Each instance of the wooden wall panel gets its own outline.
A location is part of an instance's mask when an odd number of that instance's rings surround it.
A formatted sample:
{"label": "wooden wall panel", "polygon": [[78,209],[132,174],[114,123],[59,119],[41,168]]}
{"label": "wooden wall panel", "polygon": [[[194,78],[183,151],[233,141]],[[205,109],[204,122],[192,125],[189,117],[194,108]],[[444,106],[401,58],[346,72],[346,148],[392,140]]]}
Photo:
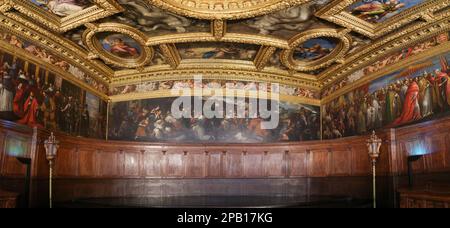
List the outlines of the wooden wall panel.
{"label": "wooden wall panel", "polygon": [[283,177],[287,175],[287,171],[288,165],[286,159],[286,152],[280,151],[282,152],[276,151],[270,151],[265,155],[264,160],[264,164],[265,176],[270,177]]}
{"label": "wooden wall panel", "polygon": [[289,176],[294,177],[304,177],[308,175],[308,154],[305,150],[304,152],[291,152],[288,154],[289,162]]}
{"label": "wooden wall panel", "polygon": [[334,176],[347,176],[351,175],[351,158],[352,152],[348,148],[344,147],[340,148],[335,148],[333,149],[333,153],[331,153],[331,167],[330,174]]}
{"label": "wooden wall panel", "polygon": [[78,161],[78,165],[79,175],[83,177],[88,177],[97,176],[97,174],[96,169],[97,171],[96,162],[96,156],[97,154],[95,150],[84,148],[77,153],[79,154]]}
{"label": "wooden wall panel", "polygon": [[99,176],[102,177],[115,177],[119,176],[118,161],[118,155],[117,153],[101,151],[96,152],[98,153],[97,158],[101,158],[102,159],[98,159],[99,172]]}
{"label": "wooden wall panel", "polygon": [[223,176],[223,172],[222,171],[224,168],[224,164],[223,166],[224,161],[223,160],[223,156],[222,156],[224,153],[220,151],[214,151],[212,152],[208,152],[207,157],[207,177],[219,177]]}
{"label": "wooden wall panel", "polygon": [[308,159],[308,172],[309,176],[314,177],[324,177],[329,175],[330,157],[329,158],[330,153],[328,150],[322,149],[323,150],[318,150],[310,151]]}
{"label": "wooden wall panel", "polygon": [[351,149],[352,153],[351,161],[352,163],[352,175],[369,175],[371,172],[371,167],[366,145],[365,144],[363,145],[352,145]]}
{"label": "wooden wall panel", "polygon": [[159,151],[147,151],[143,153],[144,167],[144,176],[149,177],[161,177],[162,175],[162,166],[161,162],[163,158],[163,153]]}
{"label": "wooden wall panel", "polygon": [[131,177],[138,177],[140,174],[140,170],[141,154],[140,152],[126,151],[124,151],[124,176]]}
{"label": "wooden wall panel", "polygon": [[55,174],[59,175],[60,176],[77,176],[78,174],[78,159],[77,157],[79,153],[77,152],[78,148],[77,147],[73,148],[70,148],[65,146],[61,146],[59,150],[58,155],[56,158],[55,165]]}
{"label": "wooden wall panel", "polygon": [[200,178],[206,176],[206,164],[207,158],[205,152],[190,152],[186,154],[186,177]]}
{"label": "wooden wall panel", "polygon": [[243,152],[235,151],[231,152],[229,150],[226,154],[225,163],[225,176],[228,177],[243,177],[244,172],[243,171]]}
{"label": "wooden wall panel", "polygon": [[244,155],[244,177],[256,178],[260,177],[264,177],[265,171],[264,173],[264,168],[263,164],[265,152],[260,151],[258,152],[253,151],[251,152],[246,152]]}
{"label": "wooden wall panel", "polygon": [[170,177],[183,177],[185,174],[185,153],[182,151],[169,151],[171,152],[166,152],[165,157],[165,176]]}

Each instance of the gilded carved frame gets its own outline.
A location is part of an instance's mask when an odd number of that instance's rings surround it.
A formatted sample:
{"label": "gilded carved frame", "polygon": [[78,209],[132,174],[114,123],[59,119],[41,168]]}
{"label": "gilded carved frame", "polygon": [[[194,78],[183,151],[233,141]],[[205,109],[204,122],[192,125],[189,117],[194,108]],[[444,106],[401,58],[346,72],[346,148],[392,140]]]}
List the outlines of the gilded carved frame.
{"label": "gilded carved frame", "polygon": [[163,9],[170,11],[177,14],[200,19],[213,20],[231,20],[249,18],[267,14],[276,11],[285,9],[294,6],[310,2],[312,0],[206,0],[192,0],[188,1],[182,0],[146,0],[151,4]]}
{"label": "gilded carved frame", "polygon": [[92,0],[95,4],[79,12],[69,16],[61,17],[45,11],[38,6],[26,0],[0,0],[0,12],[7,13],[5,12],[13,13],[12,9],[38,22],[46,27],[59,33],[62,33],[78,27],[86,23],[92,22],[118,13],[124,10],[115,0]]}
{"label": "gilded carved frame", "polygon": [[[142,67],[152,60],[154,53],[153,47],[146,46],[147,38],[143,33],[136,29],[132,27],[120,24],[114,23],[104,23],[99,25],[91,24],[85,24],[88,28],[84,33],[82,38],[84,42],[91,52],[88,58],[93,59],[100,58],[107,63],[111,64],[118,67],[131,68],[137,68]],[[124,35],[128,36],[134,40],[138,43],[142,52],[137,59],[126,59],[115,56],[107,52],[102,48],[97,39],[96,34],[103,32],[113,32]]]}
{"label": "gilded carved frame", "polygon": [[[311,71],[323,68],[332,64],[335,62],[343,62],[343,58],[350,48],[352,41],[351,35],[348,35],[349,30],[341,30],[341,31],[333,29],[314,29],[299,34],[293,37],[289,42],[289,49],[285,50],[280,54],[281,62],[287,67],[292,70],[301,71]],[[301,62],[293,58],[294,53],[296,48],[300,45],[308,40],[322,37],[326,37],[335,38],[339,40],[339,42],[336,47],[332,52],[321,59],[309,62]]]}
{"label": "gilded carved frame", "polygon": [[404,11],[381,23],[375,24],[366,21],[357,17],[346,11],[347,8],[360,0],[335,0],[316,13],[316,16],[350,29],[361,34],[374,39],[394,31],[399,28],[412,22],[421,19],[424,21],[433,21],[435,13],[446,8],[450,5],[450,0],[433,0],[425,1],[418,5]]}

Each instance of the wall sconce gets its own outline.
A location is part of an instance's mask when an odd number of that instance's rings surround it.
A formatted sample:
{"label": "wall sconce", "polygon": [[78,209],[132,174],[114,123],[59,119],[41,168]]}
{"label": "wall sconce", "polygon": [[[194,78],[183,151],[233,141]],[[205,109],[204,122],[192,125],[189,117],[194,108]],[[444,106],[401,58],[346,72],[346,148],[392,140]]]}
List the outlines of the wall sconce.
{"label": "wall sconce", "polygon": [[53,131],[50,136],[49,139],[44,142],[44,147],[46,151],[46,157],[49,163],[49,207],[52,208],[52,187],[53,169],[54,161],[56,158],[57,153],[59,146],[59,141],[57,141],[55,137]]}
{"label": "wall sconce", "polygon": [[381,144],[382,146],[382,139],[378,138],[374,130],[371,136],[368,141],[367,139],[367,144],[369,155],[370,160],[372,165],[373,181],[373,208],[376,208],[376,164],[378,157],[379,159]]}

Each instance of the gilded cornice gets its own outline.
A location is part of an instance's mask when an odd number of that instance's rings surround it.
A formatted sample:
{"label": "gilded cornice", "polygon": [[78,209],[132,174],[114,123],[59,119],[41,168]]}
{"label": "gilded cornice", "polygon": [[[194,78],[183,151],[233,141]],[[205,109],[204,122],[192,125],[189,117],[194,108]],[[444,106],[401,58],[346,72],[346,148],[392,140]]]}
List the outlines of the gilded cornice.
{"label": "gilded cornice", "polygon": [[190,1],[182,0],[146,0],[150,3],[158,7],[180,15],[201,19],[212,20],[231,20],[249,18],[267,14],[294,6],[303,4],[308,2],[311,0],[188,0]]}
{"label": "gilded cornice", "polygon": [[[157,90],[159,91],[154,91],[143,93],[132,93],[121,95],[110,96],[110,102],[118,102],[134,100],[150,99],[155,98],[159,98],[178,97],[178,95],[174,95],[171,90]],[[320,100],[295,96],[284,95],[280,94],[278,99],[283,102],[288,102],[306,104],[316,106],[320,106],[321,104]],[[235,95],[235,97],[258,98],[258,93],[254,91],[251,92],[246,90],[241,90],[233,89],[229,90],[225,89],[221,89],[222,94],[231,93]],[[204,89],[199,91],[195,91],[195,89],[190,89],[191,94],[201,94],[207,96],[211,94],[208,89]],[[268,92],[262,92],[263,96],[268,98],[272,97],[272,93]],[[210,91],[214,91],[214,89]]]}
{"label": "gilded cornice", "polygon": [[146,69],[141,72],[134,70],[129,70],[123,75],[116,75],[111,83],[111,87],[116,87],[129,84],[136,84],[141,82],[160,81],[175,81],[192,79],[196,76],[202,75],[204,79],[247,81],[256,81],[282,84],[311,89],[314,90],[318,90],[317,83],[313,79],[314,76],[309,76],[305,75],[299,76],[282,74],[265,69],[259,72],[251,61],[239,61],[239,65],[236,60],[216,60],[212,61],[196,60],[183,60],[177,69],[173,69],[169,66],[158,66],[158,68],[153,71]]}
{"label": "gilded cornice", "polygon": [[276,49],[275,47],[266,46],[262,46],[256,56],[254,62],[256,69],[260,71],[264,69],[270,59],[274,53],[275,53]]}
{"label": "gilded cornice", "polygon": [[180,65],[181,61],[181,57],[180,57],[179,53],[174,44],[161,44],[159,47],[169,65],[173,68],[175,69],[176,68]]}

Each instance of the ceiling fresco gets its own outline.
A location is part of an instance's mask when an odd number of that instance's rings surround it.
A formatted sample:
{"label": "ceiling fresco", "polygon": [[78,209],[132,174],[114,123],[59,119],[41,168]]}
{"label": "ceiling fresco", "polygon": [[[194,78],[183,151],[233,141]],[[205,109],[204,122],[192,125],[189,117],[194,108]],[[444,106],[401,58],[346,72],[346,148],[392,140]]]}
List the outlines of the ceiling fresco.
{"label": "ceiling fresco", "polygon": [[[257,81],[277,82],[287,87],[286,94],[319,100],[332,96],[360,81],[377,79],[380,71],[395,70],[402,61],[419,58],[421,52],[430,52],[447,43],[450,26],[450,0],[285,0],[78,0],[0,0],[0,25],[4,42],[14,45],[15,38],[23,43],[22,48],[30,54],[30,58],[40,58],[72,75],[74,81],[84,83],[93,92],[113,96],[162,90],[166,83],[173,83],[192,79],[195,74],[203,74],[209,80],[251,82]],[[230,71],[239,76],[231,78]]]}

